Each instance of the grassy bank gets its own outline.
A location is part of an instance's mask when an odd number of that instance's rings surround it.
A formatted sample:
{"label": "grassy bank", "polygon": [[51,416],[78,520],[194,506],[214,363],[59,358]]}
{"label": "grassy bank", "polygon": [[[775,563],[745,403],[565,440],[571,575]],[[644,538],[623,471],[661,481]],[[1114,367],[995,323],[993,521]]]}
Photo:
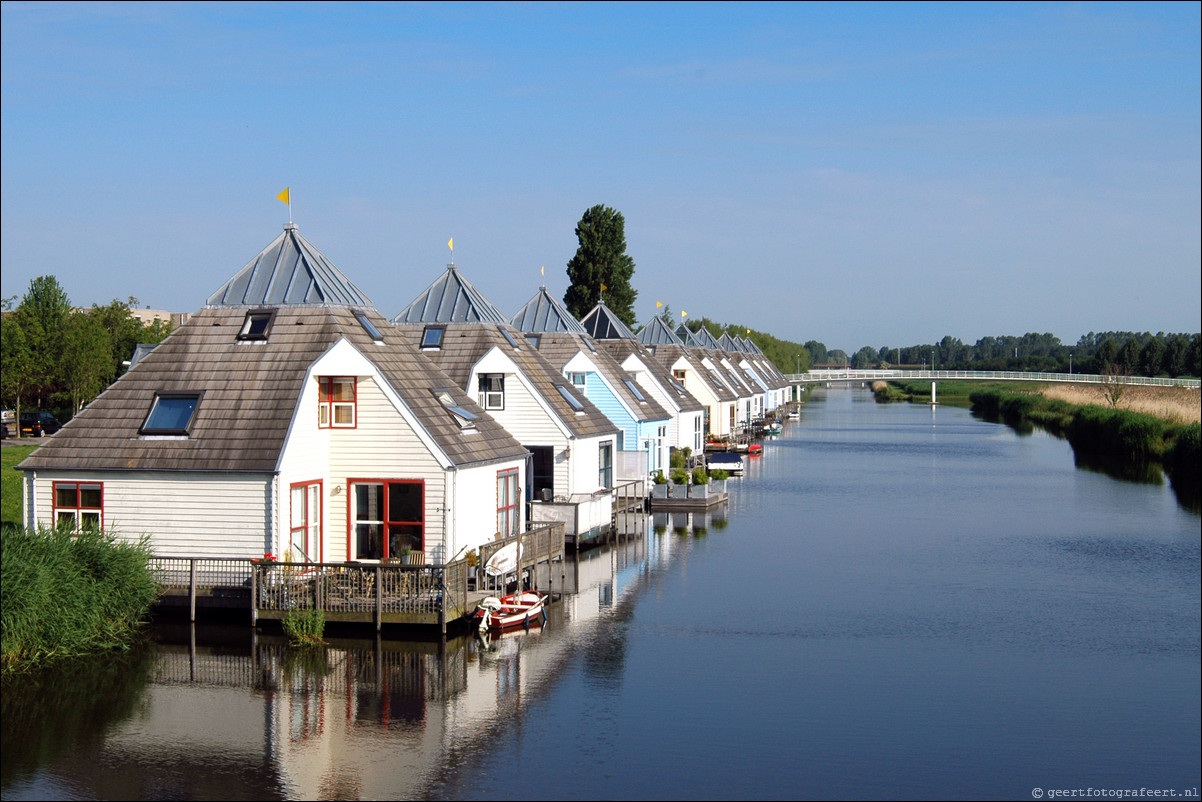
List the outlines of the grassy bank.
{"label": "grassy bank", "polygon": [[0,540],[0,655],[4,671],[57,657],[77,655],[130,646],[134,642],[159,590],[148,567],[149,547],[119,542],[101,533],[87,532],[76,535],[6,527]]}
{"label": "grassy bank", "polygon": [[1158,462],[1175,481],[1197,484],[1202,453],[1199,422],[1184,422],[1176,416],[1162,417],[1134,410],[1089,404],[1076,404],[1057,397],[1048,397],[1037,391],[1022,392],[994,389],[982,389],[971,393],[972,409],[986,417],[1012,423],[1030,422],[1068,439],[1076,452],[1088,455],[1135,462],[1145,461]]}
{"label": "grassy bank", "polygon": [[20,526],[22,508],[21,485],[22,475],[13,468],[33,451],[38,445],[6,445],[0,451],[0,526]]}
{"label": "grassy bank", "polygon": [[[914,381],[894,382],[876,381],[871,385],[877,402],[894,402],[931,403],[931,381]],[[950,406],[971,407],[971,393],[984,387],[1002,389],[1013,388],[1013,383],[958,382],[953,380],[942,380],[937,382],[936,394],[938,403]]]}

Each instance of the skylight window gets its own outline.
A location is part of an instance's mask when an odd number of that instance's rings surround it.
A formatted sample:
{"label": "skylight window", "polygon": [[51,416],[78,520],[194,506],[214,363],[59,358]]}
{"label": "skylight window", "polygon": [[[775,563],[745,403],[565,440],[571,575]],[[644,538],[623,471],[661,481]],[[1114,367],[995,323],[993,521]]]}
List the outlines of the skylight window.
{"label": "skylight window", "polygon": [[421,348],[440,349],[442,346],[445,333],[445,328],[441,327],[426,327],[423,331],[421,343]]}
{"label": "skylight window", "polygon": [[367,317],[366,313],[361,311],[355,311],[355,316],[363,328],[375,342],[379,343],[383,341],[383,336],[370,320]]}
{"label": "skylight window", "polygon": [[578,412],[582,412],[584,408],[583,404],[568,391],[567,387],[561,384],[556,384],[555,388],[568,403]]}
{"label": "skylight window", "polygon": [[593,353],[596,353],[597,351],[596,347],[591,338],[584,338],[584,342]]}
{"label": "skylight window", "polygon": [[454,417],[460,428],[466,430],[474,428],[478,415],[460,404],[450,390],[443,388],[432,391],[442,406]]}
{"label": "skylight window", "polygon": [[508,329],[502,328],[501,331],[504,336],[508,342],[512,345],[515,350],[520,348],[517,341],[513,338]]}
{"label": "skylight window", "polygon": [[640,402],[645,402],[646,400],[644,396],[632,380],[625,378],[624,382],[629,389]]}
{"label": "skylight window", "polygon": [[274,317],[274,310],[263,310],[253,311],[247,313],[244,323],[237,337],[238,340],[262,341],[266,339]]}
{"label": "skylight window", "polygon": [[199,394],[157,394],[149,413],[140,430],[140,434],[149,435],[187,435],[189,427],[194,417],[199,401]]}

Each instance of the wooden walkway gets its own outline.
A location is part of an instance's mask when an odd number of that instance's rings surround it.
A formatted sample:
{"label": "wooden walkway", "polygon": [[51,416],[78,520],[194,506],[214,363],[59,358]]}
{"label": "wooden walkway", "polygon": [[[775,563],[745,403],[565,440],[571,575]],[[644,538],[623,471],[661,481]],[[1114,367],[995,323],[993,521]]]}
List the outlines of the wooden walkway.
{"label": "wooden walkway", "polygon": [[[481,568],[497,550],[516,541],[519,535],[488,543],[478,549],[478,561],[470,566],[465,558],[448,564],[406,565],[395,563],[294,563],[230,558],[154,557],[151,561],[163,590],[157,605],[162,609],[188,607],[190,620],[196,620],[197,608],[248,609],[252,625],[261,620],[281,619],[290,612],[313,609],[321,610],[327,622],[370,623],[378,630],[385,624],[437,626],[445,635],[448,625],[472,615],[479,600],[500,590]],[[547,593],[563,592],[565,540],[563,523],[538,526],[521,534],[521,572],[531,577],[532,583],[542,577]]]}

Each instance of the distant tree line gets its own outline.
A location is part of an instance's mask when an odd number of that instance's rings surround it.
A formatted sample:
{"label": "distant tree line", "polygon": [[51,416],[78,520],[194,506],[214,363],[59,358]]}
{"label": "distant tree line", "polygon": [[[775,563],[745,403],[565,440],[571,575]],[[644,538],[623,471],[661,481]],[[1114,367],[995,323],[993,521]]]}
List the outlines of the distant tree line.
{"label": "distant tree line", "polygon": [[[1181,333],[1089,332],[1072,345],[1066,345],[1050,333],[1030,333],[1020,336],[983,337],[971,346],[947,335],[936,343],[900,347],[882,346],[878,348],[864,346],[845,361],[854,368],[913,366],[945,370],[968,370],[1062,372],[1133,375],[1176,378],[1202,376],[1202,335]],[[837,362],[822,343],[811,341],[805,344],[815,364]]]}
{"label": "distant tree line", "polygon": [[3,300],[3,310],[0,316],[0,399],[5,409],[52,409],[67,420],[122,374],[138,343],[158,343],[171,332],[171,322],[158,320],[145,325],[130,313],[139,301],[131,296],[127,302],[115,300],[105,306],[94,305],[89,309],[73,309],[67,295],[55,277],[47,275],[32,279],[25,295],[18,301],[16,296]]}

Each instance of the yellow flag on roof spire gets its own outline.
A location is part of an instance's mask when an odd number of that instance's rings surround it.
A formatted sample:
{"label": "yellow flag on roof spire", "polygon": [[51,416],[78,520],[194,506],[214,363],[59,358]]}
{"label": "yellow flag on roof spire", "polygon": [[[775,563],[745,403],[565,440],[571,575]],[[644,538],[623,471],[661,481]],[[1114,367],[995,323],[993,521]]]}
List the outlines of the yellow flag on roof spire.
{"label": "yellow flag on roof spire", "polygon": [[656,303],[656,307],[659,308],[663,306],[663,303],[658,301]]}
{"label": "yellow flag on roof spire", "polygon": [[448,240],[448,247],[453,253],[453,237]]}
{"label": "yellow flag on roof spire", "polygon": [[607,286],[603,283],[601,285],[601,291],[603,292],[607,290]]}
{"label": "yellow flag on roof spire", "polygon": [[285,189],[276,196],[278,200],[287,204],[290,204],[290,188],[286,187]]}
{"label": "yellow flag on roof spire", "polygon": [[541,275],[545,276],[545,266],[540,266],[540,275]]}
{"label": "yellow flag on roof spire", "polygon": [[682,320],[688,314],[687,312],[682,310],[681,314],[682,316]]}

